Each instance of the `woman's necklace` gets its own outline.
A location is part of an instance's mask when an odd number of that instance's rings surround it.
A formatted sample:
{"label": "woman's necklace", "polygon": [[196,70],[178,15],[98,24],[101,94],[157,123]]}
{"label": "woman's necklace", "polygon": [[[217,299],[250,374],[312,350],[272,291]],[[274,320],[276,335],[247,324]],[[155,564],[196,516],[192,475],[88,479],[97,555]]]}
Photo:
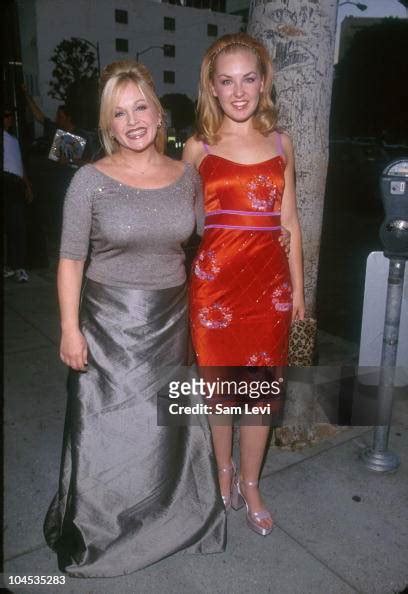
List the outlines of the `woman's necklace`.
{"label": "woman's necklace", "polygon": [[116,165],[121,168],[129,169],[133,174],[136,173],[137,175],[141,175],[144,176],[147,171],[150,167],[151,167],[153,159],[151,162],[148,162],[144,169],[140,170],[135,169],[134,166],[127,163],[125,159],[122,156],[121,160],[114,158],[114,162],[117,161]]}

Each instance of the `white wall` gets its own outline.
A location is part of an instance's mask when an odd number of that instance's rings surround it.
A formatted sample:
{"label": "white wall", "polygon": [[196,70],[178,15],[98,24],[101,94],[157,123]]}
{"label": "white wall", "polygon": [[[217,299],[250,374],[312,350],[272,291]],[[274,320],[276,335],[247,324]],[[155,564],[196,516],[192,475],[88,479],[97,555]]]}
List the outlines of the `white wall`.
{"label": "white wall", "polygon": [[39,92],[38,79],[38,71],[39,69],[38,62],[37,41],[35,3],[33,0],[19,0],[18,5],[19,21],[21,44],[22,58],[24,67],[25,81],[29,93],[37,96]]}
{"label": "white wall", "polygon": [[[35,4],[38,80],[41,105],[47,115],[53,116],[58,102],[47,95],[52,74],[53,65],[50,59],[54,49],[59,42],[70,37],[82,37],[93,43],[99,42],[102,68],[112,61],[128,57],[135,58],[137,53],[153,45],[171,44],[176,46],[176,58],[164,57],[161,49],[153,49],[139,58],[151,70],[155,80],[158,95],[174,92],[188,94],[192,99],[196,98],[200,63],[205,50],[215,38],[207,36],[207,24],[214,24],[218,26],[218,36],[240,30],[241,17],[205,10],[162,4],[154,0],[20,0],[20,4]],[[129,40],[129,53],[116,53],[115,38],[124,38]],[[114,9],[128,10],[128,25],[115,23]],[[163,16],[176,18],[176,28],[175,32],[163,30]],[[167,84],[163,82],[163,70],[173,70],[176,74],[176,84]],[[23,46],[28,47],[27,39],[30,35],[29,29],[34,27],[34,22],[29,25],[22,23],[24,32]],[[20,20],[28,18],[27,9],[20,12]]]}

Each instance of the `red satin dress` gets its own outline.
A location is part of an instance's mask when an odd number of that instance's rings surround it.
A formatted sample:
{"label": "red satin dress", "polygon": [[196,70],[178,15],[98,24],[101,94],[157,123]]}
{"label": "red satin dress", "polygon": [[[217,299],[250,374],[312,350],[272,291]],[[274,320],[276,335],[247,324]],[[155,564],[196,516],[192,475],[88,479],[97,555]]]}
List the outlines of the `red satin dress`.
{"label": "red satin dress", "polygon": [[203,238],[193,264],[190,288],[190,320],[193,343],[199,366],[284,366],[287,362],[288,339],[292,308],[292,291],[287,257],[278,240],[281,233],[280,213],[284,184],[285,161],[281,155],[256,164],[240,164],[209,153],[204,157],[199,170],[203,183],[206,219]]}

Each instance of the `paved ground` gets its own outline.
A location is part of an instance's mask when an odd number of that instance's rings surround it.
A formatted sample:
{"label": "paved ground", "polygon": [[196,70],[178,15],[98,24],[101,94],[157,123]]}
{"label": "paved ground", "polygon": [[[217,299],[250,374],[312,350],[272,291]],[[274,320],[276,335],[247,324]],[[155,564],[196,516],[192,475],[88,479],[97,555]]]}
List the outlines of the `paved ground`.
{"label": "paved ground", "polygon": [[[158,593],[163,591],[194,594],[208,593],[347,594],[391,594],[402,591],[408,584],[408,403],[400,393],[395,402],[390,446],[401,455],[402,464],[395,474],[379,475],[367,471],[359,459],[359,453],[371,440],[371,430],[365,426],[346,429],[314,446],[295,451],[270,448],[263,475],[263,489],[266,500],[277,520],[273,534],[264,539],[247,529],[243,510],[230,513],[228,520],[228,548],[224,554],[208,556],[176,555],[142,571],[121,578],[82,580],[68,578],[64,586],[19,586],[9,588],[13,592],[112,594]],[[5,503],[5,581],[8,575],[59,575],[55,556],[45,545],[42,534],[43,517],[57,484],[65,401],[65,370],[57,357],[58,327],[54,275],[52,271],[32,273],[30,283],[22,286],[8,280],[5,287],[5,325],[6,335],[5,358],[5,468],[6,480]],[[357,346],[322,332],[320,338],[321,362],[330,365],[352,360]]]}

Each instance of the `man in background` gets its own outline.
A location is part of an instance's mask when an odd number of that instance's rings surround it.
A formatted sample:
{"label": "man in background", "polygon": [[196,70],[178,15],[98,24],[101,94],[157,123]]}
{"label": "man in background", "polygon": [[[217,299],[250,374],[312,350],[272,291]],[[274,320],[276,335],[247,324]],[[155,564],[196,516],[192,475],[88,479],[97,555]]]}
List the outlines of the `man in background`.
{"label": "man in background", "polygon": [[3,179],[6,246],[6,265],[3,272],[5,278],[14,277],[18,282],[23,283],[29,281],[29,276],[25,268],[26,264],[26,202],[31,202],[33,197],[31,187],[25,175],[19,142],[10,132],[14,125],[14,113],[13,109],[5,108],[3,116]]}
{"label": "man in background", "polygon": [[[96,134],[78,127],[73,114],[67,105],[59,105],[54,122],[45,115],[23,85],[22,89],[27,105],[35,120],[43,126],[43,138],[37,140],[33,147],[38,146],[42,152],[37,154],[32,153],[32,160],[36,159],[36,166],[32,174],[33,183],[43,214],[43,220],[51,250],[56,249],[59,239],[62,221],[63,203],[65,194],[70,182],[78,167],[88,162],[95,160],[99,147]],[[50,148],[53,144],[55,134],[58,129],[80,137],[86,140],[84,151],[81,157],[69,159],[64,155],[63,151],[54,153],[58,158],[49,159]]]}
{"label": "man in background", "polygon": [[[33,98],[29,94],[23,85],[22,89],[28,106],[35,120],[43,125],[44,133],[51,145],[56,131],[58,129],[83,137],[86,141],[85,149],[81,159],[75,160],[73,164],[77,166],[93,161],[100,147],[94,134],[87,130],[77,127],[75,122],[74,115],[71,110],[67,105],[62,105],[58,106],[56,114],[55,122],[46,117]],[[67,165],[66,161],[62,160],[61,165]]]}

